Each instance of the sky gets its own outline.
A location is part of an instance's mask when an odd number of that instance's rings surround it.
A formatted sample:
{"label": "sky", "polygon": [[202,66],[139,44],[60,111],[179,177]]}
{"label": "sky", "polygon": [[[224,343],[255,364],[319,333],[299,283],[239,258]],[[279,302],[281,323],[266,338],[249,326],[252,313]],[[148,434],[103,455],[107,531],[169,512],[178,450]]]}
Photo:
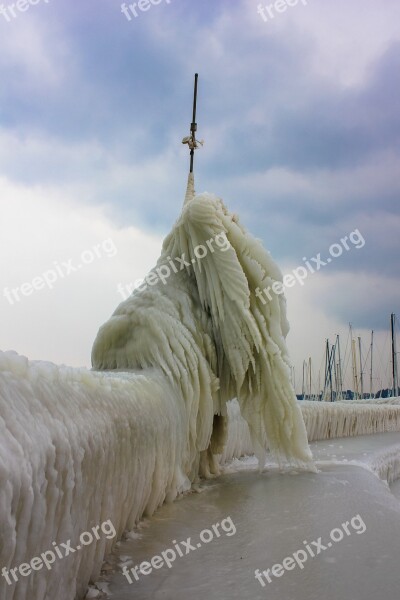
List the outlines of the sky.
{"label": "sky", "polygon": [[[285,274],[299,272],[295,285],[286,289],[288,317],[291,327],[287,342],[295,369],[297,392],[301,386],[303,360],[312,357],[313,387],[317,388],[327,337],[331,344],[340,333],[347,383],[350,387],[348,324],[362,341],[362,364],[369,391],[369,349],[371,329],[375,334],[373,388],[390,385],[389,313],[400,313],[400,200],[400,3],[396,0],[281,0],[259,4],[256,0],[144,0],[132,4],[111,0],[83,0],[78,4],[61,0],[7,1],[0,5],[0,350],[13,350],[29,358],[89,367],[91,347],[99,326],[106,321],[124,297],[119,290],[145,275],[158,259],[162,242],[180,213],[188,170],[188,150],[180,141],[189,133],[194,73],[199,72],[198,136],[206,141],[195,157],[196,190],[216,193],[270,252]],[[319,268],[301,281],[306,262]]]}

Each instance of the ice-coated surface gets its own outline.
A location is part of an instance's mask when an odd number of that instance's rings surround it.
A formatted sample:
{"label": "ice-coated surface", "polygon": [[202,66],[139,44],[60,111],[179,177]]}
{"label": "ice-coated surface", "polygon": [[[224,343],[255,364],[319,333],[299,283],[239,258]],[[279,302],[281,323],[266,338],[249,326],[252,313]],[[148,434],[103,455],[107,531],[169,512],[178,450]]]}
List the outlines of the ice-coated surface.
{"label": "ice-coated surface", "polygon": [[[169,493],[172,497],[190,485],[180,469],[186,426],[182,421],[184,412],[167,381],[160,373],[148,371],[137,374],[97,373],[55,366],[48,363],[30,363],[25,359],[12,353],[0,353],[0,568],[16,567],[52,548],[52,542],[60,543],[71,539],[72,546],[76,545],[81,533],[110,519],[119,537],[127,526],[131,528],[144,512],[152,514]],[[76,594],[82,597],[90,577],[97,577],[104,555],[111,547],[111,541],[102,536],[100,540],[62,560],[57,560],[50,571],[43,569],[20,579],[17,584],[9,585],[0,577],[0,600],[73,600]]]}
{"label": "ice-coated surface", "polygon": [[307,402],[301,401],[301,405],[303,416],[306,422],[308,437],[311,442],[316,440],[351,436],[394,431],[400,431],[400,411],[398,405],[369,403],[337,402]]}
{"label": "ice-coated surface", "polygon": [[[165,242],[160,260],[153,271],[160,281],[135,294],[117,308],[112,318],[101,328],[93,348],[93,365],[103,373],[30,362],[14,353],[0,353],[0,568],[15,568],[68,539],[76,547],[80,534],[110,519],[119,538],[125,529],[132,529],[143,515],[151,515],[165,501],[188,489],[199,473],[207,477],[219,472],[219,464],[255,449],[258,457],[264,458],[267,445],[275,457],[313,469],[306,432],[313,439],[400,429],[400,406],[298,404],[289,379],[290,372],[285,337],[288,330],[284,297],[276,293],[268,303],[257,291],[280,282],[282,276],[267,251],[242,228],[217,197],[207,194],[192,198],[190,193],[181,216]],[[103,538],[51,566],[51,570],[40,569],[9,586],[0,578],[0,600],[72,600],[83,597],[88,581],[98,577],[104,555],[111,547],[112,541]],[[262,491],[268,479],[265,475],[235,476],[207,489],[204,497],[220,492],[224,507],[237,511],[248,482],[250,499],[254,480]],[[396,477],[398,466],[395,455],[382,455],[378,467]],[[261,532],[258,517],[272,518],[265,503],[255,508],[255,519],[248,532]],[[161,283],[162,266],[176,264],[185,264]],[[297,479],[317,486],[317,474]],[[236,481],[239,499],[228,498]],[[178,506],[190,506],[186,497]],[[221,561],[218,568],[223,572],[227,564]],[[290,487],[281,491],[291,493]]]}
{"label": "ice-coated surface", "polygon": [[364,467],[374,473],[377,477],[390,484],[400,479],[400,433],[396,432],[357,437],[316,442],[312,444],[313,453],[318,466],[324,465],[328,462],[338,464],[345,463]]}
{"label": "ice-coated surface", "polygon": [[[400,581],[398,565],[400,526],[400,503],[390,492],[387,485],[368,469],[379,462],[376,458],[396,449],[400,461],[400,434],[390,433],[314,443],[312,447],[320,472],[316,474],[268,471],[258,474],[255,461],[246,461],[245,469],[254,470],[227,475],[204,485],[202,493],[187,496],[175,504],[163,506],[154,517],[140,528],[137,538],[122,542],[110,563],[116,570],[116,574],[107,577],[113,597],[119,600],[199,600],[206,599],[239,600],[348,600],[398,600]],[[186,556],[178,557],[170,570],[165,566],[146,575],[142,574],[131,585],[121,573],[123,564],[129,568],[160,554],[163,550],[173,547],[172,540],[197,542],[201,531],[229,516],[236,527],[236,534],[217,538]],[[306,562],[303,570],[297,568],[271,580],[264,589],[255,578],[255,569],[266,570],[304,547],[304,541],[310,542],[322,536],[322,543],[329,542],[330,531],[348,521],[359,514],[367,527],[364,533],[353,532]]]}
{"label": "ice-coated surface", "polygon": [[355,403],[363,403],[390,404],[400,404],[400,397],[396,396],[398,397],[379,398],[363,399],[353,400],[350,402]]}
{"label": "ice-coated surface", "polygon": [[[395,431],[400,431],[400,406],[384,403],[378,404],[371,402],[367,403],[341,402],[316,402],[300,401],[299,405],[303,415],[309,441],[321,440]],[[238,403],[234,400],[229,403],[230,424],[227,444],[223,456],[224,461],[237,457],[250,454],[249,450],[250,438],[247,422],[242,418]]]}
{"label": "ice-coated surface", "polygon": [[281,293],[272,294],[267,302],[261,291],[282,282],[282,274],[263,246],[240,225],[237,216],[231,214],[221,200],[212,194],[205,193],[192,197],[189,192],[180,217],[164,242],[160,259],[151,273],[151,284],[137,290],[117,308],[112,316],[100,329],[93,347],[92,362],[95,369],[123,369],[153,367],[161,369],[174,385],[186,409],[188,426],[187,446],[185,450],[185,471],[192,480],[198,471],[198,453],[202,452],[200,472],[206,475],[215,471],[214,456],[222,452],[225,440],[223,420],[226,415],[226,402],[236,397],[243,416],[247,422],[257,456],[264,460],[267,446],[279,460],[305,465],[311,464],[306,431],[290,380],[290,364],[285,338],[288,331],[285,299]]}
{"label": "ice-coated surface", "polygon": [[[155,369],[134,373],[112,372],[99,373],[30,361],[13,353],[0,353],[0,567],[15,567],[52,548],[52,544],[70,540],[74,547],[82,532],[111,518],[119,537],[125,529],[132,529],[144,513],[151,515],[167,496],[170,500],[190,485],[183,468],[187,429],[185,409],[169,379]],[[55,597],[59,600],[72,600],[83,595],[90,577],[97,580],[104,555],[111,548],[111,541],[103,538],[83,550],[55,563],[50,571],[42,570],[21,578],[17,584],[9,586],[0,578],[0,596],[2,600],[42,600]],[[319,415],[320,435],[330,435],[339,429],[334,420],[344,423],[343,411],[362,423],[362,428],[375,428],[381,411],[384,426],[393,427],[399,407],[373,407],[362,405],[330,408],[314,402]],[[228,439],[223,461],[251,450],[247,425],[240,415],[238,402],[228,402]],[[376,456],[375,472],[397,474],[399,465],[392,446]],[[255,468],[257,460],[252,459],[248,462]],[[369,436],[367,443],[373,444],[374,436]],[[306,424],[310,414],[311,406],[306,412]],[[395,412],[388,418],[387,408]]]}

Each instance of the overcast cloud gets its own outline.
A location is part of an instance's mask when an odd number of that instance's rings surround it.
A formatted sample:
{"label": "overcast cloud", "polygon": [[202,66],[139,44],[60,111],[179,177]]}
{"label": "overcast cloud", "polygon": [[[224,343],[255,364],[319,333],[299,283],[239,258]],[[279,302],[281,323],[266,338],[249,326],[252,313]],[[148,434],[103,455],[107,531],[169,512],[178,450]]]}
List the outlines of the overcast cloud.
{"label": "overcast cloud", "polygon": [[[400,216],[399,205],[400,183],[400,3],[396,0],[311,0],[299,3],[265,22],[257,12],[258,0],[162,1],[128,20],[121,11],[121,3],[113,0],[87,0],[73,4],[64,0],[43,0],[23,13],[0,15],[0,348],[37,358],[77,365],[90,365],[90,349],[97,329],[122,299],[116,287],[142,277],[157,258],[163,238],[179,213],[185,189],[188,155],[180,139],[189,132],[193,75],[199,71],[198,134],[207,143],[196,155],[196,188],[217,193],[271,252],[285,273],[303,263],[303,258],[327,254],[329,246],[358,228],[366,245],[348,251],[288,293],[288,314],[292,327],[289,344],[298,373],[303,359],[311,355],[319,367],[326,338],[345,332],[350,321],[363,339],[367,351],[369,330],[374,328],[384,365],[390,311],[400,313]],[[10,304],[3,292],[31,281],[61,261],[72,260],[109,238],[118,250],[114,256],[102,256],[48,287]]]}

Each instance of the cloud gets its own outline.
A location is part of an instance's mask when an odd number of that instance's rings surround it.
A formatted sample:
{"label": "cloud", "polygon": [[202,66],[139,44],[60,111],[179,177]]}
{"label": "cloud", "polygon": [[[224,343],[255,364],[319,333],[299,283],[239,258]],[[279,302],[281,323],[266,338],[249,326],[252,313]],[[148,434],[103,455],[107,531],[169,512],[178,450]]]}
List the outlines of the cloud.
{"label": "cloud", "polygon": [[[134,227],[118,228],[97,208],[83,206],[77,201],[58,191],[50,191],[39,188],[16,186],[0,178],[0,197],[6,200],[3,207],[0,229],[0,258],[1,350],[13,349],[33,359],[46,359],[75,366],[90,365],[91,345],[99,327],[110,315],[123,299],[117,288],[119,283],[126,285],[144,276],[155,263],[159,255],[162,239],[158,236],[144,233]],[[25,284],[32,284],[36,278],[43,279],[50,270],[58,276],[50,285],[39,285],[37,289],[21,288]],[[12,301],[4,294],[7,288]],[[55,277],[47,275],[51,282]],[[11,291],[16,290],[17,296]]]}
{"label": "cloud", "polygon": [[[309,276],[303,287],[298,285],[286,290],[289,320],[291,327],[288,337],[288,344],[296,375],[296,389],[299,394],[302,388],[303,361],[312,357],[312,394],[322,389],[324,385],[326,339],[332,346],[338,334],[340,339],[344,389],[353,389],[351,345],[349,331],[349,322],[353,328],[353,337],[357,345],[357,361],[359,361],[358,348],[358,337],[361,337],[362,361],[366,384],[365,391],[369,391],[370,364],[369,348],[372,328],[374,333],[373,390],[391,387],[390,364],[391,357],[390,350],[389,319],[392,312],[398,304],[400,285],[398,279],[382,277],[373,278],[354,272],[337,274],[329,272],[328,266],[325,271]],[[294,266],[288,264],[283,272],[290,272]]]}
{"label": "cloud", "polygon": [[[300,265],[303,258],[326,252],[331,244],[358,227],[367,242],[363,250],[346,253],[293,300],[288,296],[296,342],[307,344],[307,352],[320,353],[318,341],[353,318],[359,328],[382,327],[385,312],[398,307],[399,247],[399,115],[397,106],[400,4],[395,0],[379,4],[370,0],[309,0],[264,23],[253,0],[187,3],[182,0],[159,4],[130,22],[121,14],[119,1],[91,0],[76,6],[65,0],[36,6],[10,23],[0,20],[1,119],[0,124],[1,201],[9,227],[3,227],[5,287],[28,281],[58,260],[67,260],[109,235],[129,252],[94,262],[83,273],[7,308],[5,343],[30,355],[78,364],[86,362],[95,329],[116,306],[115,282],[142,276],[158,256],[160,241],[179,213],[185,187],[189,155],[180,140],[190,131],[193,71],[199,71],[198,134],[207,143],[196,155],[196,189],[218,193],[283,265]],[[49,318],[53,329],[43,336],[40,329]],[[309,347],[305,325],[314,331]],[[76,347],[78,319],[82,344]],[[295,344],[295,357],[306,351]]]}

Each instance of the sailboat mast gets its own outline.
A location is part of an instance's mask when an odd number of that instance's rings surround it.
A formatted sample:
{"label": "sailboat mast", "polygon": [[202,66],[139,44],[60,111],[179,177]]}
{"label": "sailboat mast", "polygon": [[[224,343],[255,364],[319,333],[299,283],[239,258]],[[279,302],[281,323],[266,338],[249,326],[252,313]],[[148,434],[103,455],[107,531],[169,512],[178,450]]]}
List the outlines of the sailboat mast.
{"label": "sailboat mast", "polygon": [[352,356],[352,362],[353,378],[354,394],[354,398],[358,400],[358,379],[357,374],[356,355],[356,351],[355,340],[351,338]]}
{"label": "sailboat mast", "polygon": [[353,398],[357,400],[358,394],[357,370],[356,365],[355,344],[355,340],[353,338],[352,326],[350,322],[349,326],[350,336],[351,351],[352,359],[352,364],[353,386]]}
{"label": "sailboat mast", "polygon": [[329,341],[327,338],[326,342],[325,363],[325,378],[324,385],[323,400],[326,401],[327,391],[329,379],[329,360],[330,356],[329,345]]}
{"label": "sailboat mast", "polygon": [[363,399],[364,392],[363,387],[363,375],[362,358],[362,354],[361,337],[358,337],[359,353],[360,374],[360,388],[361,398]]}
{"label": "sailboat mast", "polygon": [[372,329],[371,334],[371,338],[370,355],[371,353],[370,362],[370,396],[372,399],[373,395],[373,344],[374,336],[374,332]]}
{"label": "sailboat mast", "polygon": [[318,400],[322,400],[321,380],[321,372],[319,368],[318,377]]}
{"label": "sailboat mast", "polygon": [[391,327],[392,349],[392,366],[393,388],[393,397],[397,396],[398,392],[397,369],[397,355],[396,348],[395,325],[395,320],[396,318],[394,312],[391,315]]}
{"label": "sailboat mast", "polygon": [[340,348],[340,339],[338,333],[337,335],[336,342],[338,354],[338,369],[339,389],[339,400],[343,400],[343,390],[342,369],[341,357]]}

